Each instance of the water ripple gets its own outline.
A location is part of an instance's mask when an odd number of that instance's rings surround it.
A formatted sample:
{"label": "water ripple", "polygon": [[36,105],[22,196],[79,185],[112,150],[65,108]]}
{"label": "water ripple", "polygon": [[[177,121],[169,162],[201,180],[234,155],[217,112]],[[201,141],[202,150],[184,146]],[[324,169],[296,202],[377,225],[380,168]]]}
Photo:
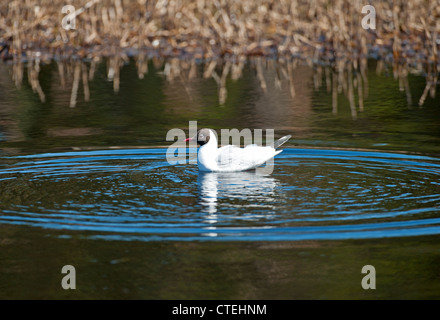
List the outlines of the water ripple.
{"label": "water ripple", "polygon": [[66,237],[77,235],[99,239],[134,241],[186,240],[260,240],[271,241],[317,239],[325,240],[414,236],[440,234],[440,158],[399,153],[297,148],[284,150],[276,159],[274,172],[267,177],[254,172],[230,173],[199,173],[194,163],[171,165],[166,161],[166,149],[121,149],[51,153],[0,157],[0,224],[42,228],[46,234],[56,233]]}

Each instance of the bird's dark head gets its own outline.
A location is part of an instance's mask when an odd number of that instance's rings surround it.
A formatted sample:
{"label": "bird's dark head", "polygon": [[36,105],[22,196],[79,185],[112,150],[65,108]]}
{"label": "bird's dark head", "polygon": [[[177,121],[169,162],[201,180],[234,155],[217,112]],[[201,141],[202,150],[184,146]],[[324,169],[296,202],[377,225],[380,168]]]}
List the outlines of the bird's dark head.
{"label": "bird's dark head", "polygon": [[204,129],[200,129],[194,137],[186,139],[185,141],[197,141],[197,143],[201,146],[202,146],[210,141],[211,134],[211,130],[206,128],[202,128]]}

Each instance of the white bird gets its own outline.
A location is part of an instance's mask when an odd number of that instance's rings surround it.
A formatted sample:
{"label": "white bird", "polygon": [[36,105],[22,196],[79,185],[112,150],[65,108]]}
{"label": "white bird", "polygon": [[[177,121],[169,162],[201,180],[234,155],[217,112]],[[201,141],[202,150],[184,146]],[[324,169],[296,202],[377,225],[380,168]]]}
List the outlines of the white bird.
{"label": "white bird", "polygon": [[205,128],[199,130],[194,137],[186,139],[185,141],[196,141],[200,146],[197,157],[198,167],[200,171],[207,172],[234,172],[254,169],[264,164],[283,150],[275,150],[289,139],[291,135],[284,136],[269,146],[259,146],[255,144],[248,145],[243,148],[233,145],[229,145],[218,148],[218,143],[216,135],[213,130]]}

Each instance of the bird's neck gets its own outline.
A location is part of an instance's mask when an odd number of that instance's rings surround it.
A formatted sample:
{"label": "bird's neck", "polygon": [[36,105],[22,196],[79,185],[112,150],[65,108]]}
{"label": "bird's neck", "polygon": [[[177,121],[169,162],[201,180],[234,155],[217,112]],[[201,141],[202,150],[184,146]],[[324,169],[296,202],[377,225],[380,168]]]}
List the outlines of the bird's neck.
{"label": "bird's neck", "polygon": [[208,143],[207,143],[200,148],[202,148],[211,150],[219,148],[218,147],[218,142],[215,134],[211,130],[210,134]]}
{"label": "bird's neck", "polygon": [[217,161],[216,163],[217,156],[217,152],[218,148],[217,141],[215,135],[211,134],[208,143],[200,147],[198,151],[198,165],[200,170],[205,171],[213,171],[217,170]]}

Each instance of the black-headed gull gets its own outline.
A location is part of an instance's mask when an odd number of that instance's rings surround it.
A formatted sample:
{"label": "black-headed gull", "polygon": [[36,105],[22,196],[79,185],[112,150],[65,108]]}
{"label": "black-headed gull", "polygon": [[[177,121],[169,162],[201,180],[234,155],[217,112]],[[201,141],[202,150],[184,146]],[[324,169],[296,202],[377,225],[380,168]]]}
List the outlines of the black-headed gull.
{"label": "black-headed gull", "polygon": [[205,128],[199,130],[194,137],[186,139],[185,141],[196,141],[200,146],[197,157],[198,167],[200,171],[207,172],[236,172],[254,169],[264,164],[283,150],[275,150],[289,139],[291,135],[284,136],[269,146],[258,146],[255,144],[248,145],[243,148],[233,145],[229,145],[218,148],[218,143],[216,135],[212,129]]}

